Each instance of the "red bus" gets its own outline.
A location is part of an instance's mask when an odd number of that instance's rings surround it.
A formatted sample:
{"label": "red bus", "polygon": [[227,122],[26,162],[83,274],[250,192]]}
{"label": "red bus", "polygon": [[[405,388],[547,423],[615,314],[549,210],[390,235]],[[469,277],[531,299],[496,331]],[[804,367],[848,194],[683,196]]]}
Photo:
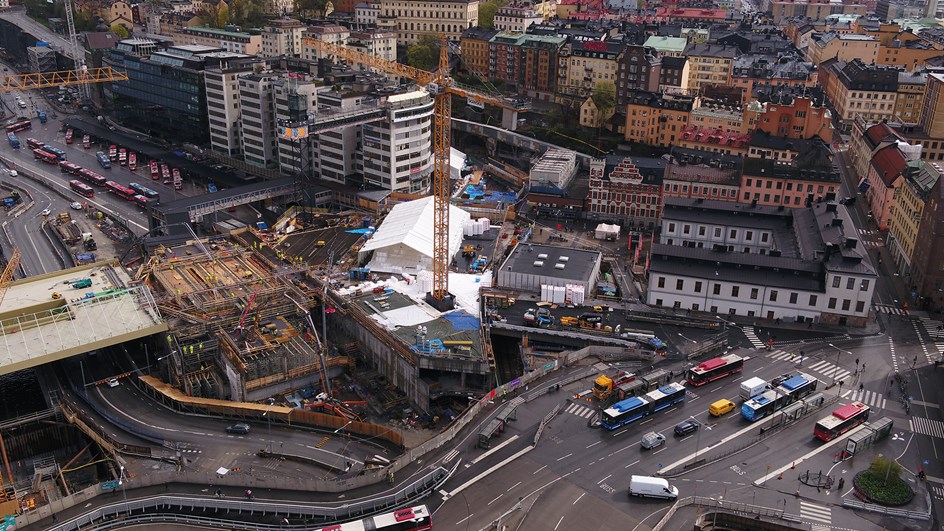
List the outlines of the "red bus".
{"label": "red bus", "polygon": [[159,168],[157,162],[152,160],[150,163],[150,171],[152,180],[156,180],[160,178],[160,173]]}
{"label": "red bus", "polygon": [[34,149],[33,151],[34,159],[40,160],[49,164],[59,164],[59,158],[54,154],[48,152],[42,149]]}
{"label": "red bus", "polygon": [[169,167],[165,164],[161,164],[161,173],[163,180],[163,184],[171,184],[171,175]]}
{"label": "red bus", "polygon": [[31,129],[32,125],[32,121],[26,120],[11,124],[6,127],[6,131],[16,133],[24,130]]}
{"label": "red bus", "polygon": [[60,171],[67,173],[71,175],[77,175],[84,169],[78,165],[68,161],[59,161]]}
{"label": "red bus", "polygon": [[72,144],[73,142],[73,130],[71,129],[67,129],[65,135],[65,143],[68,144]]}
{"label": "red bus", "polygon": [[85,181],[100,187],[104,187],[107,179],[95,172],[87,169],[82,169],[78,175],[81,179]]}
{"label": "red bus", "polygon": [[116,161],[117,159],[117,147],[116,145],[112,145],[109,147],[109,151],[108,155],[110,160],[112,161]]}
{"label": "red bus", "polygon": [[432,530],[431,515],[425,504],[413,507],[405,508],[355,521],[318,528],[314,531],[365,531],[369,530],[386,531],[425,531]]}
{"label": "red bus", "polygon": [[90,144],[90,135],[84,135],[83,137],[83,141],[82,139],[84,149],[90,149],[91,145]]}
{"label": "red bus", "polygon": [[137,166],[136,163],[136,155],[133,151],[128,154],[128,166],[130,171],[136,171]]}
{"label": "red bus", "polygon": [[70,188],[77,193],[82,196],[88,198],[92,198],[94,195],[94,190],[88,185],[77,180],[71,180],[70,183]]}
{"label": "red bus", "polygon": [[829,416],[822,419],[815,424],[814,429],[814,436],[824,441],[828,441],[852,429],[868,419],[870,412],[870,407],[860,402],[854,402],[838,408]]}
{"label": "red bus", "polygon": [[150,200],[144,196],[139,194],[133,196],[133,202],[138,206],[142,208],[147,209],[150,202]]}
{"label": "red bus", "polygon": [[108,181],[104,184],[107,191],[116,195],[124,199],[129,201],[133,201],[136,194],[132,189],[128,188],[117,183],[112,181]]}
{"label": "red bus", "polygon": [[120,148],[119,151],[118,157],[120,165],[121,165],[123,166],[127,164],[127,150],[124,148]]}
{"label": "red bus", "polygon": [[44,147],[45,143],[39,140],[32,138],[27,138],[26,140],[27,146],[31,149],[38,149]]}
{"label": "red bus", "polygon": [[729,354],[724,356],[711,359],[706,361],[691,369],[687,373],[687,380],[690,385],[695,386],[700,386],[729,375],[741,372],[743,368],[744,358],[734,354]]}

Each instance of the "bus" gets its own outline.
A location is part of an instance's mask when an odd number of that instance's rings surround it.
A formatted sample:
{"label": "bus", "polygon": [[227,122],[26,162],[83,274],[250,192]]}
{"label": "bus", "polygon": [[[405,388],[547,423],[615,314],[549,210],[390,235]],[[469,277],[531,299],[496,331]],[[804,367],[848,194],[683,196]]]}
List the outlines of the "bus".
{"label": "bus", "polygon": [[49,164],[58,164],[59,160],[57,156],[42,149],[34,149],[33,152],[34,159],[40,160]]}
{"label": "bus", "polygon": [[807,396],[816,390],[818,380],[808,375],[800,373],[781,382],[781,385],[751,398],[742,405],[741,411],[743,418],[751,422],[759,420],[774,412],[779,410],[788,405]]}
{"label": "bus", "polygon": [[420,505],[407,508],[400,509],[355,521],[312,529],[315,531],[427,531],[432,530],[432,522],[430,513],[425,505]]}
{"label": "bus", "polygon": [[27,138],[26,140],[27,146],[31,149],[39,149],[44,147],[44,143],[42,141],[32,138]]}
{"label": "bus", "polygon": [[130,171],[136,171],[137,166],[136,161],[136,155],[133,151],[128,154],[128,167]]}
{"label": "bus", "polygon": [[17,122],[6,126],[6,130],[9,132],[15,133],[30,129],[32,126],[32,122],[28,120]]}
{"label": "bus", "polygon": [[678,383],[673,382],[648,393],[644,396],[649,405],[649,415],[681,402],[686,398],[686,391],[685,387]]}
{"label": "bus", "polygon": [[142,195],[138,194],[133,196],[133,202],[138,206],[146,210],[150,202],[147,198]]}
{"label": "bus", "polygon": [[66,160],[66,154],[64,151],[57,148],[51,145],[45,145],[41,148],[46,151],[55,155],[60,160]]}
{"label": "bus", "polygon": [[72,175],[77,175],[84,169],[78,165],[68,161],[60,161],[59,163],[60,171]]}
{"label": "bus", "polygon": [[65,143],[70,146],[73,142],[73,136],[74,134],[72,129],[67,129],[65,133]]}
{"label": "bus", "polygon": [[829,416],[822,419],[815,424],[814,429],[814,436],[824,441],[828,441],[852,429],[868,419],[870,411],[870,407],[860,402],[854,402],[838,408]]}
{"label": "bus", "polygon": [[107,191],[116,195],[126,200],[130,201],[134,201],[134,198],[137,194],[131,189],[112,181],[108,181],[104,184]]}
{"label": "bus", "polygon": [[150,167],[150,171],[152,180],[156,180],[160,178],[160,171],[157,162],[152,160],[149,165]]}
{"label": "bus", "polygon": [[116,161],[117,159],[117,146],[112,144],[109,148],[108,156],[111,161]]}
{"label": "bus", "polygon": [[643,418],[649,414],[649,403],[647,399],[640,397],[631,397],[617,403],[603,411],[601,418],[601,425],[608,430],[615,430],[622,426]]}
{"label": "bus", "polygon": [[734,354],[729,354],[724,356],[711,359],[704,362],[695,367],[688,370],[687,375],[687,380],[690,385],[696,386],[700,386],[729,375],[741,372],[743,368],[744,358]]}
{"label": "bus", "polygon": [[153,202],[159,202],[159,193],[149,188],[138,183],[131,182],[128,186],[138,194],[143,196],[147,198]]}
{"label": "bus", "polygon": [[108,156],[108,155],[100,151],[96,153],[96,157],[101,166],[105,169],[110,169],[112,166],[111,161]]}
{"label": "bus", "polygon": [[20,149],[21,145],[19,140],[14,133],[11,132],[7,134],[7,135],[10,146],[14,149]]}
{"label": "bus", "polygon": [[171,176],[169,167],[165,164],[161,164],[161,175],[163,180],[163,184],[171,184]]}
{"label": "bus", "polygon": [[106,178],[95,172],[87,169],[84,169],[79,172],[78,176],[83,180],[87,182],[100,187],[104,187],[107,180]]}
{"label": "bus", "polygon": [[127,150],[124,148],[120,148],[118,157],[119,163],[121,166],[125,166],[127,163]]}
{"label": "bus", "polygon": [[91,145],[91,140],[90,135],[86,134],[85,136],[84,134],[82,141],[84,150],[85,149],[90,149]]}
{"label": "bus", "polygon": [[77,193],[82,196],[88,198],[92,198],[94,195],[94,191],[91,187],[84,183],[75,179],[70,182],[70,188]]}

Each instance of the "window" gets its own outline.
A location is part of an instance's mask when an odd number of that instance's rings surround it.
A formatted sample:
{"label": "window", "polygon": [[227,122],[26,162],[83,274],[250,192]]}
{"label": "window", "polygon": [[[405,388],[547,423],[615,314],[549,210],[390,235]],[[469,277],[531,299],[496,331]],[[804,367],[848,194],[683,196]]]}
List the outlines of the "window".
{"label": "window", "polygon": [[683,290],[684,284],[684,280],[682,279],[678,279],[676,285],[676,290],[680,290],[679,291]]}
{"label": "window", "polygon": [[864,301],[858,301],[856,305],[856,313],[860,313],[863,312],[864,308]]}
{"label": "window", "polygon": [[746,235],[745,237],[746,241],[752,241],[753,239],[753,231],[746,231]]}
{"label": "window", "polygon": [[701,293],[702,287],[702,282],[700,281],[696,281],[695,283],[695,287],[694,291],[697,293]]}
{"label": "window", "polygon": [[[719,284],[715,284],[713,287],[713,294],[716,295],[720,295],[721,293],[721,285]],[[713,310],[711,311],[715,311],[717,310]]]}
{"label": "window", "polygon": [[818,300],[818,296],[816,295],[810,295],[809,300],[809,306],[814,307],[817,305]]}
{"label": "window", "polygon": [[769,239],[769,233],[765,233],[767,232],[761,234],[761,242],[763,243],[767,243]]}
{"label": "window", "polygon": [[676,231],[675,223],[669,223],[668,230],[668,232],[673,233]]}
{"label": "window", "polygon": [[720,238],[722,234],[722,229],[720,228],[715,228],[714,233],[714,237],[716,238]]}
{"label": "window", "polygon": [[847,299],[844,299],[842,305],[842,311],[849,311],[851,303],[851,300]]}
{"label": "window", "polygon": [[855,285],[855,278],[851,277],[850,276],[847,280],[846,289],[849,290],[853,290]]}
{"label": "window", "polygon": [[758,288],[752,288],[750,294],[750,299],[755,301],[758,297],[759,292]]}
{"label": "window", "polygon": [[739,295],[739,286],[732,286],[731,291],[731,296],[734,297],[738,297]]}
{"label": "window", "polygon": [[868,291],[870,284],[870,280],[868,279],[863,279],[861,283],[860,290],[863,291]]}
{"label": "window", "polygon": [[737,230],[735,229],[731,229],[729,233],[729,238],[734,239],[737,237]]}
{"label": "window", "polygon": [[698,235],[701,236],[705,236],[706,234],[706,227],[702,226],[700,226],[698,230]]}
{"label": "window", "polygon": [[832,287],[835,288],[839,288],[841,284],[841,277],[837,276],[833,277]]}
{"label": "window", "polygon": [[827,304],[828,309],[834,309],[836,308],[837,300],[835,297],[831,297],[828,301],[828,306]]}
{"label": "window", "polygon": [[657,283],[659,288],[664,288],[665,286],[665,277],[660,277],[662,276],[658,277],[658,283]]}
{"label": "window", "polygon": [[684,225],[683,226],[683,234],[690,234],[690,233],[691,226],[687,224]]}
{"label": "window", "polygon": [[777,301],[778,293],[776,290],[771,290],[769,299],[771,302],[775,302]]}

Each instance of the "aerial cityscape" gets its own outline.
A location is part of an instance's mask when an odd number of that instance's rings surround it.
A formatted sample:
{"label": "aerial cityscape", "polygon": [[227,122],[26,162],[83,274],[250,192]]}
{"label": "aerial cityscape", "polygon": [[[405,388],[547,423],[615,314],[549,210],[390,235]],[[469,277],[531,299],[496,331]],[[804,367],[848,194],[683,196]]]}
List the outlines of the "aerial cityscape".
{"label": "aerial cityscape", "polygon": [[0,115],[7,137],[0,159],[0,530],[188,529],[365,531],[477,530],[664,530],[799,531],[944,530],[944,387],[938,371],[944,346],[944,7],[929,0],[295,0],[0,0]]}

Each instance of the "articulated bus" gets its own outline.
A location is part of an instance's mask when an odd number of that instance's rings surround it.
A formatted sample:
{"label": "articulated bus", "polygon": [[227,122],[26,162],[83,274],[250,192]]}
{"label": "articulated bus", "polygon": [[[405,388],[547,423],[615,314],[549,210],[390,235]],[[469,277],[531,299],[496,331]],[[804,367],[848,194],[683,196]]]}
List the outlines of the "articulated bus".
{"label": "articulated bus", "polygon": [[401,509],[356,521],[333,525],[320,528],[314,528],[314,531],[425,531],[433,529],[431,515],[425,504],[413,507]]}
{"label": "articulated bus", "polygon": [[9,132],[15,133],[26,130],[31,129],[32,125],[32,121],[26,120],[11,124],[6,126],[6,130]]}
{"label": "articulated bus", "polygon": [[852,429],[868,419],[870,412],[870,407],[860,402],[854,402],[838,408],[829,416],[822,419],[815,424],[814,429],[814,436],[824,441],[828,441]]}
{"label": "articulated bus", "polygon": [[631,423],[644,417],[683,401],[686,396],[686,389],[678,383],[671,383],[650,392],[642,397],[631,397],[617,403],[602,412],[601,425],[610,430],[614,430],[624,425]]}
{"label": "articulated bus", "polygon": [[137,193],[145,197],[153,202],[159,202],[159,193],[149,188],[138,183],[132,182],[127,186]]}
{"label": "articulated bus", "polygon": [[66,160],[66,153],[62,150],[50,145],[46,145],[42,147],[42,149],[57,156],[58,160]]}
{"label": "articulated bus", "polygon": [[59,163],[60,171],[72,175],[78,175],[84,169],[78,165],[68,161],[60,161]]}
{"label": "articulated bus", "polygon": [[27,138],[26,140],[27,146],[31,149],[40,149],[44,147],[44,143],[42,141],[32,138]]}
{"label": "articulated bus", "polygon": [[93,171],[86,169],[82,169],[78,175],[81,179],[87,182],[100,187],[104,187],[107,181],[107,179],[101,175]]}
{"label": "articulated bus", "polygon": [[91,187],[84,183],[75,179],[70,182],[70,188],[77,193],[82,196],[88,198],[92,198],[94,195],[94,191]]}
{"label": "articulated bus", "polygon": [[753,397],[742,405],[741,411],[743,418],[751,422],[759,420],[774,412],[779,410],[788,405],[807,396],[816,390],[818,380],[811,376],[801,373],[782,382],[780,386]]}
{"label": "articulated bus", "polygon": [[724,356],[715,358],[708,360],[693,368],[689,369],[687,376],[688,383],[693,386],[700,386],[729,375],[741,372],[743,368],[744,359],[737,355],[729,354]]}
{"label": "articulated bus", "polygon": [[57,156],[42,149],[34,149],[33,152],[34,159],[40,160],[49,164],[58,164],[59,160]]}
{"label": "articulated bus", "polygon": [[116,195],[126,200],[130,201],[134,201],[134,198],[137,194],[131,189],[112,181],[108,181],[104,184],[107,191]]}

